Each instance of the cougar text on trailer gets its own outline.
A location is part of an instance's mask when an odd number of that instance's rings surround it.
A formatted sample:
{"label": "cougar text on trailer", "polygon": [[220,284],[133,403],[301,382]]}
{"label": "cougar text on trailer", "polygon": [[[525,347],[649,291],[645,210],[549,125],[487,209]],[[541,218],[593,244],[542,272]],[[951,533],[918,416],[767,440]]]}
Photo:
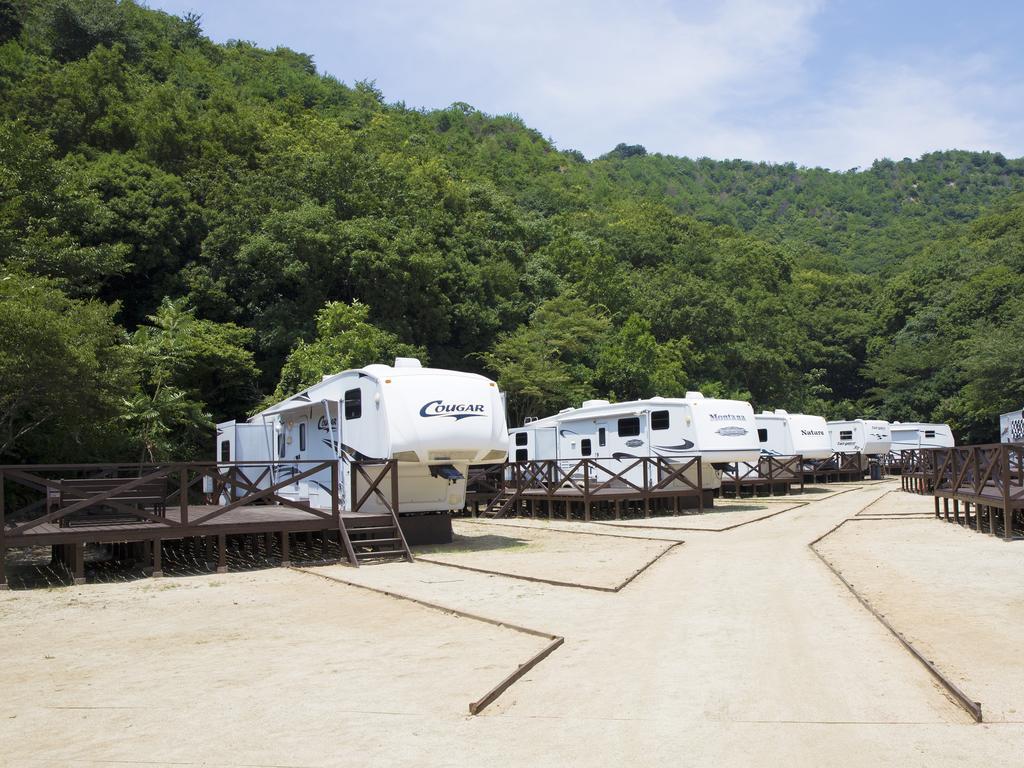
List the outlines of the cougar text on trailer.
{"label": "cougar text on trailer", "polygon": [[[289,473],[288,461],[337,459],[341,462],[340,487],[343,508],[348,510],[352,461],[398,460],[400,513],[444,512],[464,506],[465,480],[469,464],[503,463],[507,456],[508,437],[503,400],[495,383],[480,375],[422,367],[418,359],[398,358],[393,366],[377,364],[324,377],[322,381],[258,413],[247,423],[228,422],[218,425],[217,457],[222,461],[267,461],[277,482]],[[322,473],[295,484],[290,493],[316,507],[327,507],[330,502],[329,474]],[[249,477],[259,477],[258,468],[249,468]],[[364,510],[371,511],[376,500],[371,498]]]}

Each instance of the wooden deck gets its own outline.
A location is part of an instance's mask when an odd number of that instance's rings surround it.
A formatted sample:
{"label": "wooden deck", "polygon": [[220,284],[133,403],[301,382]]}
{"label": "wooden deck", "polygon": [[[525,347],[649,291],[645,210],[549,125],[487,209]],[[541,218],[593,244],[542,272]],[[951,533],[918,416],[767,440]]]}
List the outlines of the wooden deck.
{"label": "wooden deck", "polygon": [[835,452],[831,458],[805,461],[802,467],[803,479],[807,484],[838,482],[850,482],[863,480],[868,471],[867,465],[861,453],[848,454]]}
{"label": "wooden deck", "polygon": [[748,492],[751,496],[764,495],[787,495],[793,491],[793,486],[798,484],[801,493],[804,487],[803,457],[798,454],[788,456],[765,456],[755,463],[735,463],[723,470],[721,485],[718,491],[719,498],[730,496],[739,498]]}
{"label": "wooden deck", "polygon": [[[285,462],[279,467],[240,462],[190,462],[126,465],[0,465],[0,589],[6,585],[4,562],[7,549],[53,546],[55,559],[71,568],[76,582],[84,581],[84,546],[89,545],[126,545],[137,556],[141,546],[151,560],[153,575],[160,575],[162,542],[186,541],[204,548],[211,560],[216,547],[218,569],[226,568],[227,537],[262,537],[277,540],[281,563],[288,563],[292,536],[318,534],[322,540],[336,539],[348,563],[357,567],[362,560],[391,557],[412,558],[400,518],[397,467],[395,462],[352,462],[348,509],[342,509],[339,461]],[[308,500],[288,497],[300,480],[327,477],[326,509],[313,507]],[[450,541],[450,521],[446,515],[411,517],[411,525],[443,538],[445,522]]]}
{"label": "wooden deck", "polygon": [[[55,523],[43,523],[14,537],[9,536],[10,527],[0,537],[5,546],[31,546],[69,544],[84,540],[97,544],[156,540],[174,540],[202,536],[257,534],[286,531],[290,533],[319,532],[325,530],[337,531],[338,526],[333,519],[311,515],[304,510],[280,505],[247,505],[237,507],[203,522],[182,524],[180,509],[171,507],[165,514],[168,523],[164,524],[151,520],[91,523],[85,518],[65,527]],[[390,515],[364,512],[340,512],[339,517],[351,528],[355,522],[360,526],[382,525],[390,521]],[[215,505],[193,505],[189,507],[189,518],[198,519],[216,512],[220,508]]]}
{"label": "wooden deck", "polygon": [[921,485],[935,497],[935,517],[972,527],[981,532],[985,527],[991,535],[1000,535],[1007,540],[1017,538],[1024,532],[1024,444],[991,444],[937,449],[920,449],[916,468],[921,477]]}
{"label": "wooden deck", "polygon": [[622,462],[620,471],[614,473],[600,459],[546,460],[512,462],[472,474],[467,496],[467,512],[490,517],[514,516],[579,518],[588,521],[595,515],[621,519],[623,513],[650,516],[652,509],[696,509],[700,511],[713,504],[714,491],[702,489],[702,470],[699,458],[691,458],[682,463],[671,463],[661,458],[632,458]]}

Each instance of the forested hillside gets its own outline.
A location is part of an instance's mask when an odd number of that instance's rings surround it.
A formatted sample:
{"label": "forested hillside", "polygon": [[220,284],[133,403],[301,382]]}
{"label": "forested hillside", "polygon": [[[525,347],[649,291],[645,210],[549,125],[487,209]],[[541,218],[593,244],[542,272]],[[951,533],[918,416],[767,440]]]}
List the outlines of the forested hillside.
{"label": "forested hillside", "polygon": [[414,353],[436,365],[481,371],[500,379],[514,422],[599,394],[620,399],[693,390],[752,399],[755,405],[843,415],[950,419],[962,439],[993,439],[997,413],[1024,402],[1024,369],[1019,350],[1024,324],[1024,199],[1024,162],[989,153],[941,152],[848,172],[655,155],[625,142],[594,161],[555,145],[514,117],[485,115],[464,104],[427,112],[388,102],[369,82],[347,85],[318,73],[310,56],[284,49],[265,51],[243,42],[215,45],[202,35],[200,18],[178,18],[115,0],[0,0],[0,451],[7,462],[209,455],[213,422],[243,417],[260,403],[343,368]]}

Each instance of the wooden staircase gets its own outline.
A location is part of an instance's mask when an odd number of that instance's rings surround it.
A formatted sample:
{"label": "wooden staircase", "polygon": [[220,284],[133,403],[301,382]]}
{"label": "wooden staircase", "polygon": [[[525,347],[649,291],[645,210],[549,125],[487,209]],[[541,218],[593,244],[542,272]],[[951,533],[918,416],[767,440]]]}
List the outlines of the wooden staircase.
{"label": "wooden staircase", "polygon": [[521,495],[515,491],[508,491],[503,489],[490,501],[485,509],[480,513],[480,517],[490,518],[494,519],[508,516],[516,509]]}
{"label": "wooden staircase", "polygon": [[386,562],[402,559],[412,563],[414,559],[395,514],[383,514],[342,517],[341,537],[350,564],[357,567],[361,564],[371,562]]}

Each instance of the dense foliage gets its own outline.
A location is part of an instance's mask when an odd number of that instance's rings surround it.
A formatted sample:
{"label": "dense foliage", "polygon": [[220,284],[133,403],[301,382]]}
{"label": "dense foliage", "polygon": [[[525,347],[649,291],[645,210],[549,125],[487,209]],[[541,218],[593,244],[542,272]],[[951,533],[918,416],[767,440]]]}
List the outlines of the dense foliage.
{"label": "dense foliage", "polygon": [[198,17],[180,19],[121,0],[0,0],[0,447],[4,460],[68,460],[205,455],[214,421],[243,417],[265,399],[298,389],[335,370],[413,353],[438,365],[491,373],[508,393],[512,422],[596,395],[626,398],[693,390],[752,399],[755,405],[840,415],[950,419],[965,439],[992,439],[996,413],[1024,402],[1024,364],[1016,353],[1024,326],[1024,201],[1024,162],[996,154],[949,151],[840,173],[781,165],[662,156],[625,142],[595,161],[556,146],[513,116],[487,116],[464,104],[427,112],[387,103],[370,82],[350,86],[317,73],[311,57],[285,49],[265,51],[243,42],[215,45],[202,35]]}

